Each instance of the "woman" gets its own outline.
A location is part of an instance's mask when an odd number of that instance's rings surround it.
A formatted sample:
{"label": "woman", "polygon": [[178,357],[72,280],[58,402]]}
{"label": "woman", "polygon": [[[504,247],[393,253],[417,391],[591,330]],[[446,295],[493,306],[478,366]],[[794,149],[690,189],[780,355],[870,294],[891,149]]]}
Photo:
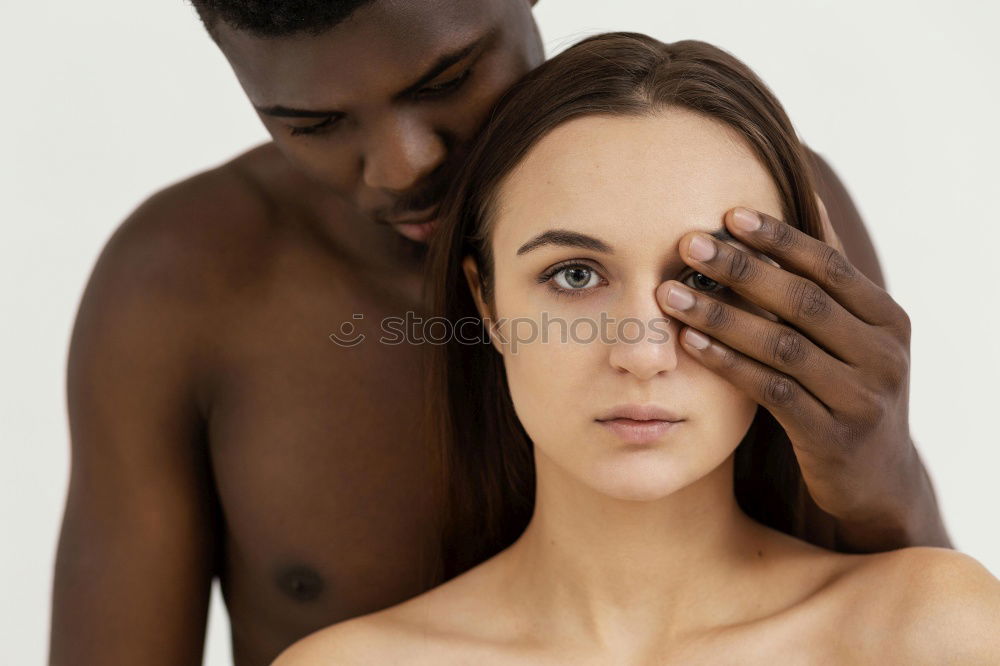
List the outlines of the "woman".
{"label": "woman", "polygon": [[688,356],[677,336],[679,326],[659,309],[654,291],[665,278],[681,294],[695,290],[715,293],[736,317],[742,311],[773,317],[680,262],[677,241],[688,231],[717,232],[724,212],[736,204],[759,210],[820,239],[821,219],[800,145],[785,114],[766,87],[739,61],[707,44],[689,41],[666,45],[639,34],[614,33],[584,40],[531,73],[502,100],[452,195],[431,258],[434,308],[453,323],[475,315],[485,321],[490,344],[476,344],[461,327],[440,350],[432,396],[440,396],[435,432],[443,444],[452,519],[445,530],[444,584],[403,604],[323,630],[293,646],[277,662],[282,666],[316,664],[576,664],[755,663],[780,659],[782,663],[1000,663],[1000,584],[973,559],[944,549],[916,548],[869,556],[836,554],[775,530],[807,533],[801,479],[781,429],[748,396]]}

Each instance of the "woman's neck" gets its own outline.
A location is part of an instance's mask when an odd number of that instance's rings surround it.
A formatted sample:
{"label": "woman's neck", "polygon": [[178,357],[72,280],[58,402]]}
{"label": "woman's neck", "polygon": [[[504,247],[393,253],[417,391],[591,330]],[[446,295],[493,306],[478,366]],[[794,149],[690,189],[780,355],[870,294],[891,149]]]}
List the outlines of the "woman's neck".
{"label": "woman's neck", "polygon": [[538,455],[538,491],[534,515],[523,536],[505,553],[511,595],[542,622],[558,617],[558,627],[550,627],[553,632],[568,631],[579,639],[592,640],[609,647],[620,643],[633,644],[643,635],[676,636],[713,624],[739,621],[744,610],[731,602],[739,596],[742,604],[754,602],[747,590],[747,576],[762,564],[760,550],[767,539],[766,530],[741,512],[733,495],[732,457],[704,478],[659,500],[650,502],[619,500],[595,491],[562,473]]}

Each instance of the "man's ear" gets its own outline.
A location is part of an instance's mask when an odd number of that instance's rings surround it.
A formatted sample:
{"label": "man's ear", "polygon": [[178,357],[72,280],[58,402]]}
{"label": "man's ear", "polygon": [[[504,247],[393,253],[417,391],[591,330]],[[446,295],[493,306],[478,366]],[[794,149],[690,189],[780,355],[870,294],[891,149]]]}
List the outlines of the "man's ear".
{"label": "man's ear", "polygon": [[464,258],[462,266],[471,293],[475,302],[477,310],[489,333],[491,342],[498,352],[504,353],[494,332],[495,322],[489,307],[484,299],[483,286],[477,263],[471,254]]}

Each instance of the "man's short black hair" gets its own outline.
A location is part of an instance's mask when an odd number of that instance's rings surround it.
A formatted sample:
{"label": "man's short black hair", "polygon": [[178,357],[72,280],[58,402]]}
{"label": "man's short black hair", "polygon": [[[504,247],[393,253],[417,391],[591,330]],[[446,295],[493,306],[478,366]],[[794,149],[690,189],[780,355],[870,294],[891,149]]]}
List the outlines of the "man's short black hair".
{"label": "man's short black hair", "polygon": [[304,32],[316,35],[332,28],[348,18],[359,8],[375,0],[190,0],[208,30],[215,37],[215,28],[220,20],[235,29],[245,31],[260,37],[278,37]]}

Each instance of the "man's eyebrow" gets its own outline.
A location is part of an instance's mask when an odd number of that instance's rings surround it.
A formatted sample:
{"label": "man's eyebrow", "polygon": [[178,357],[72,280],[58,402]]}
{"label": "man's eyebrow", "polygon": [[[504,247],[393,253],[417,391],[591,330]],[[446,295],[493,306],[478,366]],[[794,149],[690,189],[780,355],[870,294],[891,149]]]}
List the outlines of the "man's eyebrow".
{"label": "man's eyebrow", "polygon": [[521,246],[517,251],[518,256],[525,254],[543,246],[552,245],[564,247],[575,247],[592,250],[613,255],[613,249],[607,244],[599,239],[582,233],[561,229],[552,229],[539,234]]}
{"label": "man's eyebrow", "polygon": [[[411,96],[443,72],[464,59],[481,47],[493,41],[499,32],[498,28],[494,27],[471,42],[454,50],[441,55],[417,80],[402,91],[392,96],[396,100]],[[339,110],[309,110],[292,108],[280,105],[263,107],[255,107],[258,112],[269,116],[295,118],[325,118],[342,114]]]}
{"label": "man's eyebrow", "polygon": [[[539,234],[521,246],[516,253],[519,256],[543,246],[550,245],[565,247],[577,247],[610,254],[614,253],[613,249],[606,243],[592,236],[567,230],[555,229]],[[720,228],[706,233],[723,242],[737,241],[724,226]]]}
{"label": "man's eyebrow", "polygon": [[468,44],[453,51],[440,56],[434,64],[419,77],[417,81],[395,95],[394,98],[401,98],[410,96],[450,67],[466,58],[480,48],[492,43],[499,33],[499,29],[495,26]]}

